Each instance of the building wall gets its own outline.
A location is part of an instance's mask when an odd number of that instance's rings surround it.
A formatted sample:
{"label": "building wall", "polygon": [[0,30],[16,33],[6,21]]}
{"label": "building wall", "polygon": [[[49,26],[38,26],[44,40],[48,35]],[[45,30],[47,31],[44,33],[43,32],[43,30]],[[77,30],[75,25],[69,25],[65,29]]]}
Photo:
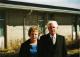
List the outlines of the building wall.
{"label": "building wall", "polygon": [[61,14],[55,14],[55,18],[57,21],[59,25],[59,28],[58,29],[60,34],[65,35],[73,34],[72,33],[72,21],[73,23],[72,19],[73,21],[73,16],[69,14],[63,14],[65,13]]}
{"label": "building wall", "polygon": [[[8,10],[7,13],[6,21],[7,31],[7,42],[8,48],[15,48],[21,44],[23,41],[24,43],[24,37],[26,41],[27,40],[29,39],[28,33],[29,27],[33,25],[37,25],[38,21],[37,23],[36,13],[35,15],[33,14],[31,14],[25,11],[17,10]],[[31,18],[31,16],[32,16],[32,17]],[[24,28],[23,29],[23,27],[24,27]],[[26,31],[23,31],[24,30]],[[25,35],[24,36],[24,34],[25,34]]]}
{"label": "building wall", "polygon": [[18,47],[15,45],[20,45],[20,42],[24,41],[22,40],[23,38],[23,21],[24,15],[22,11],[12,10],[8,10],[7,13],[6,23],[7,25],[6,24],[7,28],[7,42],[8,48],[14,47],[12,48]]}
{"label": "building wall", "polygon": [[[70,39],[68,38],[72,37],[72,23],[73,15],[69,14],[59,13],[49,13],[41,12],[31,11],[33,12],[28,11],[16,10],[8,10],[7,13],[6,23],[7,29],[7,42],[8,48],[14,48],[18,46],[23,42],[23,41],[25,37],[25,40],[29,39],[28,32],[30,26],[35,25],[39,26],[39,27],[42,33],[42,30],[44,32],[45,30],[45,33],[48,33],[47,26],[46,25],[49,20],[56,20],[58,23],[59,24],[58,31],[59,34],[66,36],[66,38]],[[48,18],[50,14],[54,14],[52,15],[52,19],[50,18]]]}
{"label": "building wall", "polygon": [[[72,39],[72,27],[73,23],[72,25],[73,19],[73,15],[72,14],[60,13],[54,13],[52,18],[54,18],[51,20],[56,20],[57,21],[59,25],[57,33],[61,35],[65,36],[66,40],[67,41],[71,41]],[[47,31],[49,30],[46,28],[46,32],[49,33]],[[48,19],[48,21],[49,21],[49,20]]]}
{"label": "building wall", "polygon": [[55,17],[59,24],[58,31],[58,33],[64,36],[65,36],[67,44],[68,43],[72,41],[72,36],[73,38],[72,33],[73,33],[72,30],[73,22],[74,16],[70,14],[66,14],[64,13],[62,14],[55,14]]}

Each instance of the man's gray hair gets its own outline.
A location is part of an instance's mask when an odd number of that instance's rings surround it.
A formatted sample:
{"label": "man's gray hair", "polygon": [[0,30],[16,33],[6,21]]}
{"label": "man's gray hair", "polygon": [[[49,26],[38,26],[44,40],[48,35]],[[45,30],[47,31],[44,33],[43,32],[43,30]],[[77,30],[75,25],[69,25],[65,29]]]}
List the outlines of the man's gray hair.
{"label": "man's gray hair", "polygon": [[48,27],[50,24],[54,24],[57,28],[58,26],[58,25],[57,21],[49,21],[47,25]]}

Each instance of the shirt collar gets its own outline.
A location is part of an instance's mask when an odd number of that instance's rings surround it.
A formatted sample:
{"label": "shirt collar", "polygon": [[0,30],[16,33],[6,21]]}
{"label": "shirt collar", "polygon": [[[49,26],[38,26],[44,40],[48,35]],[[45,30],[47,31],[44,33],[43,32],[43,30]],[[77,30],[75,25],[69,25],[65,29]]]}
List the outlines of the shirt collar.
{"label": "shirt collar", "polygon": [[51,37],[56,38],[56,34],[55,33],[53,37],[50,33],[50,37],[53,38]]}

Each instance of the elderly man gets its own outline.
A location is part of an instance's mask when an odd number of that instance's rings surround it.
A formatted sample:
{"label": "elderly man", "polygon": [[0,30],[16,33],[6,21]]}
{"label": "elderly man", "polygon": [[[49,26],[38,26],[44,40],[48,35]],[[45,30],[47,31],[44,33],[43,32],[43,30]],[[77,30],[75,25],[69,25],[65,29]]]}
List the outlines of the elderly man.
{"label": "elderly man", "polygon": [[39,53],[40,51],[39,56],[40,57],[68,57],[66,56],[67,54],[65,43],[65,39],[64,36],[60,35],[57,34],[58,24],[56,21],[49,21],[47,27],[48,25],[48,29],[49,33],[41,36],[40,38],[39,49]]}

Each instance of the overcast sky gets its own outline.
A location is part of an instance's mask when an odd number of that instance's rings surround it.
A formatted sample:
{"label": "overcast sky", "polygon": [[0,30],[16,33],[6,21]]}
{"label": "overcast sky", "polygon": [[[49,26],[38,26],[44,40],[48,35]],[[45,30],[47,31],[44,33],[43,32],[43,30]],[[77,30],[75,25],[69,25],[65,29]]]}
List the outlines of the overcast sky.
{"label": "overcast sky", "polygon": [[11,0],[9,1],[14,1],[27,2],[33,3],[44,4],[56,6],[59,6],[68,7],[80,9],[80,0]]}

